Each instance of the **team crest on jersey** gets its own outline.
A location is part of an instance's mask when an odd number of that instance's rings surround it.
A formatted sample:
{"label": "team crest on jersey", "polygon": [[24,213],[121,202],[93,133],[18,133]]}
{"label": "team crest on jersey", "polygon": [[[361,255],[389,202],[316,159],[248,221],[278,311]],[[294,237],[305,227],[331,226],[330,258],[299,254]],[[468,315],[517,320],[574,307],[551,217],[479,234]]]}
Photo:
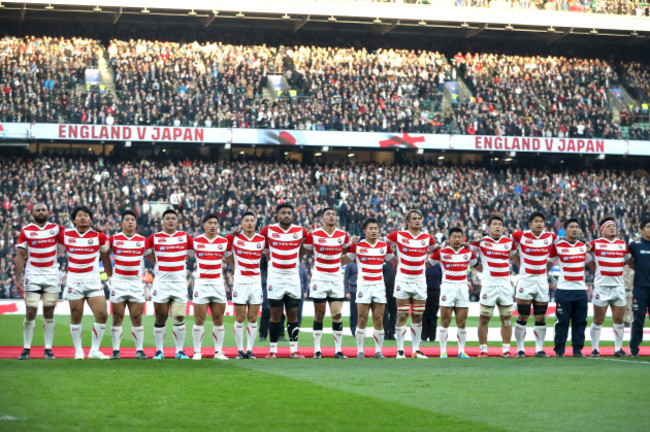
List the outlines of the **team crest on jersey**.
{"label": "team crest on jersey", "polygon": [[623,245],[618,245],[618,249],[621,250],[623,250]]}
{"label": "team crest on jersey", "polygon": [[55,231],[53,230],[49,230],[49,233],[52,235],[56,234],[55,233]]}
{"label": "team crest on jersey", "polygon": [[383,249],[380,249],[380,253],[383,254],[387,253],[386,252],[385,249],[381,248]]}
{"label": "team crest on jersey", "polygon": [[338,244],[342,244],[343,242],[344,241],[340,238],[338,238],[337,241]]}
{"label": "team crest on jersey", "polygon": [[136,242],[136,247],[142,247],[142,243],[140,242]]}
{"label": "team crest on jersey", "polygon": [[548,243],[548,240],[545,239],[544,241],[544,245],[548,245],[549,241]]}
{"label": "team crest on jersey", "polygon": [[224,249],[223,245],[218,245],[218,250],[221,251]]}
{"label": "team crest on jersey", "polygon": [[299,235],[298,237],[298,233],[295,233],[293,236],[294,239],[298,239]]}
{"label": "team crest on jersey", "polygon": [[580,252],[584,253],[585,251],[586,253],[586,249],[583,247],[581,247],[580,250]]}
{"label": "team crest on jersey", "polygon": [[523,287],[522,289],[521,287],[519,290],[520,293],[523,293],[524,291]]}
{"label": "team crest on jersey", "polygon": [[256,247],[258,248],[256,249],[261,249],[262,247],[261,243],[257,243]]}
{"label": "team crest on jersey", "polygon": [[181,237],[179,237],[178,240],[179,243],[183,242],[183,238]]}
{"label": "team crest on jersey", "polygon": [[422,246],[425,246],[426,243],[425,240],[422,240],[421,243]]}
{"label": "team crest on jersey", "polygon": [[467,260],[468,259],[468,255],[466,253],[464,256],[463,254],[463,259]]}
{"label": "team crest on jersey", "polygon": [[90,245],[94,244],[94,240],[93,239],[89,239],[88,242],[89,246]]}

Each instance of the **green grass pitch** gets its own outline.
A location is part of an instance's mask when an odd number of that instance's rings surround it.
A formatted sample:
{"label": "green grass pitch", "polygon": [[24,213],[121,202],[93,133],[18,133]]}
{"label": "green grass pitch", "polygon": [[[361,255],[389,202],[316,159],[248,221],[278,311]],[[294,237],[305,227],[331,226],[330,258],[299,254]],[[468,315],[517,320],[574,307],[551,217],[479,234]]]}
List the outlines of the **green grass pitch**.
{"label": "green grass pitch", "polygon": [[[473,359],[466,361],[451,358],[422,360],[294,360],[289,359],[221,362],[206,358],[199,362],[167,359],[161,362],[128,360],[113,361],[35,360],[24,362],[0,359],[0,431],[174,430],[271,431],[395,430],[414,431],[647,431],[650,394],[650,363],[647,358],[628,360],[600,359]],[[0,345],[21,345],[21,317],[0,317]],[[71,345],[67,317],[57,317],[56,345]],[[84,344],[89,345],[92,319],[85,319]],[[40,345],[42,334],[39,317],[34,343]],[[123,345],[132,347],[126,320]],[[311,346],[311,334],[303,334],[301,346]],[[145,346],[153,344],[152,335],[148,331]],[[232,332],[228,330],[226,344],[233,344]],[[110,346],[110,336],[106,333],[103,346]],[[344,344],[353,345],[353,337],[347,336]],[[226,318],[227,329],[232,328],[232,318]],[[331,344],[331,337],[324,336],[323,344]],[[148,316],[144,326],[152,325]]]}

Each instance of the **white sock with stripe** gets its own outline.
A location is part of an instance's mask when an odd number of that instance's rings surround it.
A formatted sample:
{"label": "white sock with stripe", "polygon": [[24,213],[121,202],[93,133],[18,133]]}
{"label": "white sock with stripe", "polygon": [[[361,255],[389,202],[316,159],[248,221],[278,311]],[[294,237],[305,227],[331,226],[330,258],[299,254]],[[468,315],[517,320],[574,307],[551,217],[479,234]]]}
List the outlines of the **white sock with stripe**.
{"label": "white sock with stripe", "polygon": [[403,351],[404,349],[404,342],[406,331],[406,327],[404,326],[402,327],[396,327],[395,330],[395,334],[397,346],[397,350],[399,351]]}
{"label": "white sock with stripe", "polygon": [[30,321],[24,318],[23,326],[23,330],[24,348],[29,349],[31,348],[31,346],[35,329],[35,321],[33,320]]}
{"label": "white sock with stripe", "polygon": [[252,351],[257,336],[258,330],[257,323],[248,323],[247,330],[247,351]]}
{"label": "white sock with stripe", "polygon": [[91,351],[95,352],[99,350],[106,328],[106,324],[94,323],[92,335],[92,340]]}
{"label": "white sock with stripe", "polygon": [[202,340],[204,336],[204,326],[200,326],[194,325],[193,327],[192,336],[193,340],[194,352],[195,354],[201,352],[202,344]]}
{"label": "white sock with stripe", "polygon": [[81,352],[83,351],[82,344],[82,325],[80,324],[70,324],[70,330],[72,338],[74,349],[75,347],[75,352]]}
{"label": "white sock with stripe", "polygon": [[373,337],[375,344],[375,353],[380,352],[382,351],[383,343],[384,343],[385,331],[383,330],[374,330],[373,333]]}
{"label": "white sock with stripe", "polygon": [[244,323],[235,322],[234,324],[233,331],[236,344],[238,351],[243,351],[244,328]]}
{"label": "white sock with stripe", "polygon": [[44,341],[45,349],[52,349],[55,327],[55,322],[54,318],[49,319],[45,318],[43,327],[44,329]]}
{"label": "white sock with stripe", "polygon": [[119,351],[120,349],[121,342],[123,330],[122,332],[122,326],[111,326],[111,333],[112,347],[114,351],[117,350]]}
{"label": "white sock with stripe", "polygon": [[142,326],[138,326],[140,327],[132,327],[132,335],[134,340],[135,348],[136,346],[136,351],[142,351],[143,349],[143,342],[144,330]]}
{"label": "white sock with stripe", "polygon": [[357,327],[355,334],[356,343],[357,347],[357,352],[359,353],[363,353],[364,351],[364,347],[366,336],[366,329],[362,329]]}

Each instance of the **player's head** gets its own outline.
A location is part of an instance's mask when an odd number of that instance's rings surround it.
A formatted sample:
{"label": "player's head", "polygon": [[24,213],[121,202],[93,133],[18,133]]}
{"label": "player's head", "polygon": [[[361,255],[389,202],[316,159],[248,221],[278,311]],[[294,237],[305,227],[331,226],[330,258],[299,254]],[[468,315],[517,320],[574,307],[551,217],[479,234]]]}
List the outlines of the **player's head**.
{"label": "player's head", "polygon": [[178,215],[176,211],[172,209],[168,209],[163,212],[162,217],[162,226],[164,230],[171,233],[177,230],[178,224]]}
{"label": "player's head", "polygon": [[290,204],[285,202],[280,204],[276,207],[276,217],[279,224],[287,226],[291,224],[293,220],[293,215],[294,207]]}
{"label": "player's head", "polygon": [[362,227],[364,233],[367,240],[375,242],[374,241],[379,238],[379,221],[375,218],[368,218],[363,222]]}
{"label": "player's head", "polygon": [[643,238],[649,241],[650,241],[650,219],[644,219],[646,220],[642,221],[640,226],[641,228],[641,234]]}
{"label": "player's head", "polygon": [[463,232],[461,228],[457,227],[452,227],[449,231],[449,243],[452,248],[457,249],[462,245],[464,238]]}
{"label": "player's head", "polygon": [[49,212],[47,205],[41,202],[34,205],[32,211],[32,215],[36,223],[40,224],[44,224],[47,220]]}
{"label": "player's head", "polygon": [[240,225],[243,231],[247,233],[251,233],[254,232],[256,223],[256,217],[254,213],[250,212],[245,212],[242,216],[240,221]]}
{"label": "player's head", "polygon": [[135,213],[131,210],[125,210],[122,214],[121,218],[122,224],[123,231],[134,232],[137,224],[137,218]]}
{"label": "player's head", "polygon": [[336,221],[336,211],[334,208],[330,207],[324,207],[320,212],[320,217],[322,222],[324,226],[328,226],[331,227],[335,225]]}
{"label": "player's head", "polygon": [[76,228],[87,228],[91,225],[93,218],[93,213],[88,207],[83,205],[79,205],[74,208],[71,212],[70,217],[72,221]]}
{"label": "player's head", "polygon": [[614,218],[609,216],[602,219],[599,223],[599,228],[602,236],[606,238],[611,238],[616,236],[616,224]]}
{"label": "player's head", "polygon": [[532,234],[539,235],[543,231],[545,222],[545,215],[538,211],[537,211],[530,214],[528,220],[528,225],[529,229],[534,233]]}
{"label": "player's head", "polygon": [[574,243],[577,240],[579,235],[580,235],[581,231],[580,225],[578,220],[574,218],[570,218],[564,222],[564,227],[566,239]]}
{"label": "player's head", "polygon": [[487,224],[488,230],[488,235],[494,238],[498,238],[502,235],[504,227],[504,220],[502,216],[498,215],[492,215],[488,220]]}
{"label": "player's head", "polygon": [[219,220],[216,214],[210,213],[204,216],[203,221],[203,227],[206,234],[213,236],[218,233],[219,225]]}
{"label": "player's head", "polygon": [[423,221],[423,215],[420,210],[415,209],[411,209],[406,213],[405,218],[406,229],[418,230],[422,229]]}

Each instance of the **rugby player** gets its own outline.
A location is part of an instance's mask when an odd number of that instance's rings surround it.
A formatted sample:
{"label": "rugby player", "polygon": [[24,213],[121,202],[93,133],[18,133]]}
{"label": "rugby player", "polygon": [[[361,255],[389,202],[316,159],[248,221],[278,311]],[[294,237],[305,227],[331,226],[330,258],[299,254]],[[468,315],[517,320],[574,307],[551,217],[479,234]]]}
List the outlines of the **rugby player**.
{"label": "rugby player", "polygon": [[52,348],[55,327],[54,310],[60,294],[59,266],[56,258],[59,235],[65,228],[56,224],[48,222],[49,208],[43,203],[37,203],[32,209],[32,215],[34,222],[27,225],[20,231],[17,249],[14,282],[19,292],[24,293],[26,309],[26,314],[23,324],[23,336],[24,346],[18,360],[28,360],[31,355],[31,347],[35,326],[35,319],[39,303],[42,298],[43,306],[45,359],[55,359]]}

